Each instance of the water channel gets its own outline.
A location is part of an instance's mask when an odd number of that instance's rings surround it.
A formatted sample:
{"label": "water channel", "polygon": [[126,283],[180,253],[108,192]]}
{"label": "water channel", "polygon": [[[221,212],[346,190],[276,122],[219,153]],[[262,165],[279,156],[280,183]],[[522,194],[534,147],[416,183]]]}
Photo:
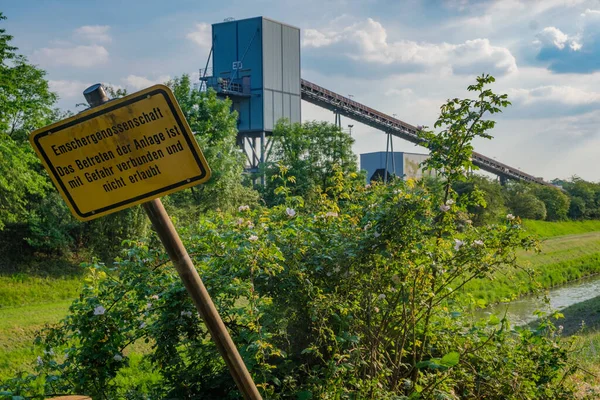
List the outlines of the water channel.
{"label": "water channel", "polygon": [[600,275],[596,275],[580,279],[549,290],[550,305],[544,302],[543,296],[525,296],[518,299],[507,304],[500,304],[488,307],[480,312],[482,317],[488,316],[492,313],[502,317],[508,305],[508,311],[507,316],[512,325],[523,325],[533,321],[538,318],[533,314],[535,310],[547,311],[554,309],[561,310],[572,305],[600,296]]}

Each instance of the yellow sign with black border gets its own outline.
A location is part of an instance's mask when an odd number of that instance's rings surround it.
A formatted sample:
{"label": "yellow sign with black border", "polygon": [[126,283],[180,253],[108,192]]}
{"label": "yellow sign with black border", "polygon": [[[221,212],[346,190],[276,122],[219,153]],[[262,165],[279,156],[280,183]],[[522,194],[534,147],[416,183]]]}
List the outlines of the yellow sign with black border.
{"label": "yellow sign with black border", "polygon": [[85,221],[97,218],[207,181],[210,177],[210,169],[171,90],[163,85],[156,85],[146,89],[91,109],[31,133],[30,141],[56,186],[76,218]]}

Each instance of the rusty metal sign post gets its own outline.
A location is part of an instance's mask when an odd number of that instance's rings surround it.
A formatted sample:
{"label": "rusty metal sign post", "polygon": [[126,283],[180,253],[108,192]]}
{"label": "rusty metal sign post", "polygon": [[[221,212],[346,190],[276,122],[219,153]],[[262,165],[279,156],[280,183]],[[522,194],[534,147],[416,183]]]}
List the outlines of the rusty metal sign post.
{"label": "rusty metal sign post", "polygon": [[30,141],[59,191],[76,217],[81,220],[90,220],[141,203],[218,348],[244,398],[248,400],[262,400],[261,396],[188,254],[159,197],[206,181],[210,176],[210,170],[170,89],[161,84],[110,102],[101,83],[85,89],[84,95],[91,108],[73,117],[33,132],[30,136]]}

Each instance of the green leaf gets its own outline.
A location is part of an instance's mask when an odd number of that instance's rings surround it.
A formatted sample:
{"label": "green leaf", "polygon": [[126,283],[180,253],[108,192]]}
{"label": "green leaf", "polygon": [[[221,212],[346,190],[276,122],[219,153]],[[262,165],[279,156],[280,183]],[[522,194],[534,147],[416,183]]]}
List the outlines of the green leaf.
{"label": "green leaf", "polygon": [[313,397],[313,395],[311,391],[302,391],[297,393],[296,392],[297,400],[305,400],[312,399]]}
{"label": "green leaf", "polygon": [[457,365],[459,362],[459,353],[457,352],[450,352],[442,357],[441,362],[441,364],[445,366],[450,367]]}

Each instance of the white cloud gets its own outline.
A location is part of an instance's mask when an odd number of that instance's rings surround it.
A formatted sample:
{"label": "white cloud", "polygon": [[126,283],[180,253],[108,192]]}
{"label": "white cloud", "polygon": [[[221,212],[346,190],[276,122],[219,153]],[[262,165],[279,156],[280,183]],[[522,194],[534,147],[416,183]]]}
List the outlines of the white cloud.
{"label": "white cloud", "polygon": [[562,31],[555,27],[550,26],[545,28],[538,34],[536,36],[541,43],[546,46],[553,46],[559,49],[563,50],[568,40],[568,35],[562,32]]}
{"label": "white cloud", "polygon": [[342,47],[339,51],[343,53],[348,57],[359,62],[365,61],[385,65],[401,65],[425,67],[452,67],[455,72],[462,73],[479,73],[483,70],[501,74],[510,73],[518,70],[515,58],[507,48],[492,45],[488,39],[479,39],[469,40],[460,44],[417,42],[408,40],[390,41],[386,30],[378,21],[368,18],[367,20],[358,22],[340,29],[306,30],[303,39],[303,48],[321,48],[337,44]]}
{"label": "white cloud", "polygon": [[212,44],[212,34],[211,25],[206,23],[197,23],[194,31],[190,32],[186,35],[188,39],[192,41],[198,45],[203,48],[210,48]]}
{"label": "white cloud", "polygon": [[499,13],[508,13],[523,12],[527,15],[537,15],[558,7],[567,8],[571,8],[586,2],[588,0],[496,0],[491,2],[487,12],[490,14]]}
{"label": "white cloud", "polygon": [[570,48],[574,51],[577,51],[581,49],[582,48],[582,44],[577,42],[578,41],[573,40],[570,44]]}
{"label": "white cloud", "polygon": [[47,48],[43,48],[34,51],[33,56],[34,60],[45,66],[68,66],[85,68],[97,66],[105,64],[108,60],[109,53],[105,47],[93,44],[88,46],[81,45],[72,47]]}
{"label": "white cloud", "polygon": [[589,17],[591,16],[596,17],[600,16],[600,10],[597,10],[587,9],[580,15],[583,17]]}
{"label": "white cloud", "polygon": [[413,95],[414,93],[412,89],[408,88],[396,89],[398,88],[391,88],[387,90],[386,90],[384,94],[385,96],[394,97],[408,97]]}
{"label": "white cloud", "polygon": [[513,99],[523,105],[527,105],[542,102],[546,103],[550,102],[573,106],[600,104],[600,92],[593,92],[571,86],[561,86],[547,85],[529,89],[509,89],[509,98]]}
{"label": "white cloud", "polygon": [[88,25],[77,28],[74,32],[74,37],[78,39],[86,41],[92,43],[108,43],[112,41],[111,37],[108,33],[110,26],[104,25]]}
{"label": "white cloud", "polygon": [[317,48],[330,45],[340,40],[340,36],[333,32],[322,32],[315,29],[304,29],[303,32],[302,46],[307,47],[312,47]]}
{"label": "white cloud", "polygon": [[72,80],[48,80],[50,90],[57,93],[61,99],[69,99],[77,97],[80,97],[83,102],[83,91],[91,85],[80,81]]}
{"label": "white cloud", "polygon": [[150,79],[146,77],[131,74],[122,80],[126,86],[135,90],[140,90],[156,84],[164,84],[172,78],[168,75],[160,76],[155,79]]}

